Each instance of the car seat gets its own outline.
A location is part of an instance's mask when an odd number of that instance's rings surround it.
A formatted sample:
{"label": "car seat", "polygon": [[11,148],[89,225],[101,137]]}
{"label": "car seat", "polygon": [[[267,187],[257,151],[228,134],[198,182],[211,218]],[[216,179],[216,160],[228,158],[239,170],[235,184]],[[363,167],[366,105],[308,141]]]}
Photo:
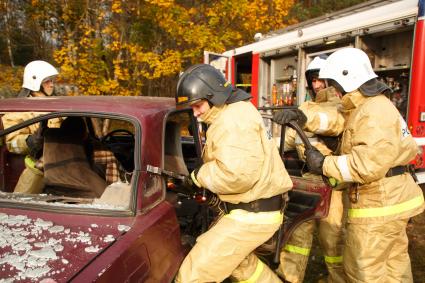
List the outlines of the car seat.
{"label": "car seat", "polygon": [[72,197],[84,197],[93,198],[101,196],[107,185],[104,179],[101,178],[91,167],[84,145],[87,134],[85,123],[83,119],[79,117],[69,117],[62,122],[60,129],[48,129],[45,131],[44,148],[44,171],[46,187],[44,192],[48,193]]}

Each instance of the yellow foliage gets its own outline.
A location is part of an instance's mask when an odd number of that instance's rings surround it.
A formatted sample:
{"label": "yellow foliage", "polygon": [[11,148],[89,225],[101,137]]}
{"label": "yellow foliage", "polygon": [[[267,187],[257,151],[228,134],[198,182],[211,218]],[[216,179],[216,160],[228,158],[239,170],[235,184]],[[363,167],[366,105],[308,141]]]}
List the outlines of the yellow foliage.
{"label": "yellow foliage", "polygon": [[65,27],[61,47],[54,52],[54,58],[61,67],[61,77],[66,81],[75,84],[82,95],[139,95],[141,87],[150,80],[160,81],[165,78],[175,78],[178,73],[189,64],[201,62],[203,50],[221,52],[251,41],[255,32],[265,32],[285,26],[285,17],[295,0],[276,0],[272,1],[254,0],[243,0],[193,1],[193,5],[185,6],[184,1],[166,0],[125,1],[109,0],[80,1],[85,3],[90,9],[81,10],[81,6],[73,2],[62,0],[64,6],[60,21]]}
{"label": "yellow foliage", "polygon": [[0,64],[0,74],[1,72],[0,81],[0,96],[7,97],[15,97],[20,90],[22,85],[23,70],[23,67],[12,68],[12,67]]}
{"label": "yellow foliage", "polygon": [[117,13],[122,13],[123,11],[121,5],[121,0],[117,1],[119,0],[114,0],[112,3],[112,4],[111,8],[112,12]]}

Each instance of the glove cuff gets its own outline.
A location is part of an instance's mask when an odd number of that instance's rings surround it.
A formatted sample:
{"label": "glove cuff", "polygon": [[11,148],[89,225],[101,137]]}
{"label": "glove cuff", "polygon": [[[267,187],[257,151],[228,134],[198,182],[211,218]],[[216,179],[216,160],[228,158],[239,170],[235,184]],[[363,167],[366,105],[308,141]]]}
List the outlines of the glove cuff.
{"label": "glove cuff", "polygon": [[190,175],[191,178],[193,182],[197,187],[202,188],[202,186],[197,179],[197,175],[199,171],[199,168],[198,168],[194,170],[193,170]]}

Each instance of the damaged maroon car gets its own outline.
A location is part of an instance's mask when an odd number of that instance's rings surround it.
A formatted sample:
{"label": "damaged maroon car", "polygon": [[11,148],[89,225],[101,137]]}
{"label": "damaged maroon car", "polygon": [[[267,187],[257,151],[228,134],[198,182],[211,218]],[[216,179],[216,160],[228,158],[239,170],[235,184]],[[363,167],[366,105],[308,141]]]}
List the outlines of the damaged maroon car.
{"label": "damaged maroon car", "polygon": [[[200,164],[203,131],[189,109],[176,110],[174,100],[170,98],[124,97],[51,97],[34,99],[30,98],[1,100],[0,111],[3,121],[11,114],[27,118],[18,123],[6,128],[1,127],[0,176],[0,278],[5,282],[171,282],[184,258],[198,235],[205,231],[216,214],[202,195],[190,195],[179,183],[181,176],[186,175]],[[283,237],[284,243],[295,227],[307,220],[326,216],[329,203],[330,189],[322,182],[315,180],[307,180],[301,177],[302,162],[289,156],[285,162],[294,182],[294,189],[290,194],[291,199],[285,213],[287,217]],[[43,145],[42,152],[38,158],[41,162],[36,172],[42,181],[42,186],[36,189],[20,179],[28,167],[28,152],[13,153],[7,138],[34,126],[42,127]],[[57,127],[52,126],[52,120],[61,120]],[[85,126],[80,129],[74,128],[77,124]]]}

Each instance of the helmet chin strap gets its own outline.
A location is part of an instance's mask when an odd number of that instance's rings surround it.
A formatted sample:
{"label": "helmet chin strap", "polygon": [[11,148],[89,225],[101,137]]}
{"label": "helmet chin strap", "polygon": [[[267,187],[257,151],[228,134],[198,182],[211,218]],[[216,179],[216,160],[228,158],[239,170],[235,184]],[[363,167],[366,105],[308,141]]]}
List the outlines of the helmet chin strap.
{"label": "helmet chin strap", "polygon": [[30,90],[26,88],[22,88],[18,94],[17,98],[18,97],[27,97],[31,95],[31,91]]}

